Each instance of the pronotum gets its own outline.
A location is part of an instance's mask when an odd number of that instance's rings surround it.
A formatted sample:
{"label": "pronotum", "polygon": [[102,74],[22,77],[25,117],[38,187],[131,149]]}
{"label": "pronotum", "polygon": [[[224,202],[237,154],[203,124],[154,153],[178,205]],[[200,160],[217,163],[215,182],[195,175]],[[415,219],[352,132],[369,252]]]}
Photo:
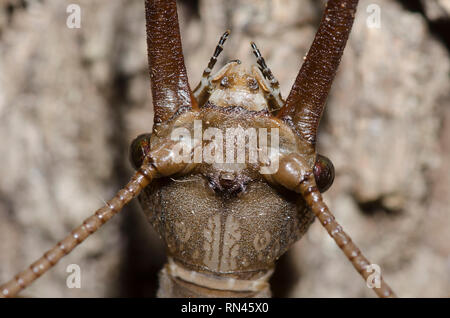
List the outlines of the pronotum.
{"label": "pronotum", "polygon": [[[147,35],[151,84],[155,114],[153,133],[139,136],[131,145],[131,160],[137,171],[130,182],[111,200],[28,268],[0,287],[0,295],[8,297],[14,296],[40,276],[119,211],[132,199],[139,196],[139,200],[150,222],[159,231],[167,247],[169,262],[161,271],[159,297],[265,297],[270,296],[270,287],[267,282],[279,257],[304,234],[316,216],[363,278],[367,279],[371,273],[366,269],[370,264],[335,219],[320,196],[332,184],[332,165],[325,157],[318,155],[315,150],[317,129],[327,97],[351,29],[358,1],[330,0],[327,4],[318,32],[290,93],[285,101],[281,96],[278,82],[266,64],[256,44],[250,44],[258,64],[249,70],[237,60],[231,61],[214,75],[212,69],[230,32],[223,35],[197,87],[193,91],[189,86],[181,48],[181,42],[175,1],[146,1]],[[199,151],[213,144],[208,138],[182,143],[191,160],[178,161],[180,140],[171,138],[176,130],[188,131],[194,137],[198,122],[202,124],[200,129],[204,134],[209,127],[225,133],[228,128],[252,128],[269,131],[273,137],[273,128],[279,132],[279,155],[256,163],[250,162],[248,153],[244,163],[223,163],[219,160],[210,162],[194,160]],[[381,277],[381,286],[373,290],[381,297],[396,296]],[[261,173],[261,168],[274,166],[278,168],[270,173]]]}

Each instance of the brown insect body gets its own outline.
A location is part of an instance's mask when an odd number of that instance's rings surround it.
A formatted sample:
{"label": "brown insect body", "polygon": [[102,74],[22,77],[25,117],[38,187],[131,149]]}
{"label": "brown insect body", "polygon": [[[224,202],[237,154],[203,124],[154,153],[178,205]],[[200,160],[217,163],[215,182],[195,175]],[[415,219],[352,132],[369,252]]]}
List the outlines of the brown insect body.
{"label": "brown insect body", "polygon": [[[267,281],[277,259],[297,240],[305,233],[315,216],[307,207],[302,198],[283,188],[271,186],[259,171],[259,164],[250,164],[247,159],[244,163],[199,163],[188,175],[176,178],[164,178],[148,187],[141,193],[139,200],[149,220],[164,239],[171,261],[162,274],[159,294],[169,296],[167,290],[177,290],[177,296],[211,296],[211,289],[227,291],[228,297],[233,291],[235,296],[270,296]],[[151,149],[170,138],[170,133],[176,128],[185,127],[194,135],[194,120],[201,121],[203,131],[212,127],[218,129],[225,137],[227,129],[239,127],[243,129],[266,128],[269,133],[273,127],[280,130],[280,153],[302,153],[312,168],[315,158],[314,150],[291,131],[286,124],[270,115],[267,106],[265,110],[253,111],[254,104],[244,108],[247,94],[259,94],[250,87],[244,88],[243,83],[251,84],[257,81],[250,73],[237,74],[230,71],[216,80],[221,81],[228,76],[226,92],[211,91],[211,96],[221,96],[222,100],[215,99],[221,106],[208,103],[197,112],[186,112],[157,127],[151,139]],[[187,294],[180,293],[178,289],[163,283],[181,285],[182,279]],[[227,101],[233,101],[240,106],[226,105]],[[202,150],[207,147],[208,141],[203,141]],[[181,273],[173,267],[182,267]]]}

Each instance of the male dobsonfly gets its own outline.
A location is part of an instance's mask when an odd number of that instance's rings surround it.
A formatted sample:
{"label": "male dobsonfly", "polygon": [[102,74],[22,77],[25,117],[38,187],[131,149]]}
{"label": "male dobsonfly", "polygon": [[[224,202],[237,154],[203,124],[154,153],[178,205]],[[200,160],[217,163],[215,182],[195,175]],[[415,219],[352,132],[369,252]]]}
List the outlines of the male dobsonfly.
{"label": "male dobsonfly", "polygon": [[[334,168],[330,160],[316,152],[317,129],[356,14],[358,0],[328,0],[315,38],[286,100],[281,96],[279,83],[265,61],[257,45],[253,42],[248,45],[257,61],[250,69],[238,60],[232,60],[214,74],[213,68],[231,31],[226,31],[220,39],[197,87],[192,90],[189,84],[182,49],[178,20],[176,1],[146,0],[145,5],[149,67],[154,110],[154,124],[152,132],[138,136],[131,145],[131,161],[136,171],[127,185],[102,207],[26,269],[0,287],[0,296],[13,297],[52,267],[117,213],[134,198],[138,198],[146,217],[162,238],[167,250],[168,262],[161,271],[158,297],[269,297],[271,293],[269,283],[277,259],[304,235],[315,218],[320,222],[364,280],[362,284],[371,279],[371,264],[335,219],[320,195],[331,186],[334,178]],[[373,290],[379,297],[395,297],[394,293],[379,274]]]}

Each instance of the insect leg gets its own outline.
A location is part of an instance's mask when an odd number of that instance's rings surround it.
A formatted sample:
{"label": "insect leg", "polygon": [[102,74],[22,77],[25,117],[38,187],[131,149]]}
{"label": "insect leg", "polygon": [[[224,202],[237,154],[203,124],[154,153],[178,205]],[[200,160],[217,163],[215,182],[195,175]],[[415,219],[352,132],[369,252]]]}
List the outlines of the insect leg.
{"label": "insect leg", "polygon": [[206,102],[209,97],[209,93],[211,82],[211,73],[217,61],[218,57],[223,50],[223,46],[230,33],[230,30],[227,30],[221,37],[209,62],[202,75],[201,81],[194,90],[193,94],[197,101],[200,107]]}
{"label": "insect leg", "polygon": [[125,205],[139,194],[152,180],[156,173],[156,168],[152,165],[146,163],[137,171],[128,184],[101,208],[96,211],[92,216],[84,220],[84,222],[61,241],[56,244],[53,248],[49,250],[40,258],[26,269],[17,275],[10,281],[0,286],[0,297],[13,297],[23,289],[30,285],[31,283],[55,265],[61,258],[70,253],[73,249],[84,241],[89,236],[98,230],[104,224],[120,211]]}
{"label": "insect leg", "polygon": [[[368,266],[372,264],[363,254],[337,221],[332,213],[324,202],[316,183],[313,171],[309,167],[305,160],[299,155],[295,153],[291,153],[280,158],[279,167],[278,171],[271,175],[264,175],[269,182],[275,183],[283,186],[286,188],[301,194],[307,205],[316,216],[336,243],[366,282],[370,279],[372,274],[368,270]],[[375,293],[380,297],[397,297],[391,289],[381,275],[378,277],[379,287],[373,287]]]}
{"label": "insect leg", "polygon": [[195,167],[195,163],[189,163],[179,162],[176,157],[178,142],[173,140],[168,140],[155,145],[145,158],[143,163],[133,176],[129,183],[101,208],[96,211],[93,215],[85,220],[82,225],[73,230],[69,235],[44,254],[42,257],[32,264],[25,270],[17,275],[11,280],[0,287],[0,297],[13,297],[20,291],[28,286],[35,280],[50,269],[63,257],[69,253],[89,236],[95,232],[104,224],[115,215],[122,210],[122,208],[140,193],[155,177],[168,176],[179,173],[183,174],[187,174]]}
{"label": "insect leg", "polygon": [[271,111],[276,111],[280,109],[284,106],[284,102],[282,98],[278,80],[275,77],[270,69],[266,64],[265,60],[262,56],[260,51],[254,42],[251,42],[251,46],[253,50],[253,53],[257,59],[257,63],[260,69],[263,74],[265,79],[269,80],[269,88],[270,92],[269,99],[269,106]]}

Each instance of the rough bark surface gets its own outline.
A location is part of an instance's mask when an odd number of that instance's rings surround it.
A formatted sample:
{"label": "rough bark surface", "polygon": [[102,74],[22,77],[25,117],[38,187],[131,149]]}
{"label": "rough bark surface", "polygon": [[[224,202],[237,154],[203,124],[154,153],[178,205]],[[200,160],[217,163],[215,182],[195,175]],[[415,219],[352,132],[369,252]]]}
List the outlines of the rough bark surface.
{"label": "rough bark surface", "polygon": [[[0,243],[0,283],[6,280],[37,258],[109,198],[132,174],[128,159],[128,145],[136,135],[151,131],[153,115],[147,65],[144,6],[141,0],[78,0],[82,12],[80,29],[69,29],[66,25],[68,0],[0,1]],[[371,261],[381,266],[384,277],[400,297],[450,297],[450,112],[449,53],[442,39],[428,26],[431,19],[448,19],[446,0],[434,1],[428,18],[392,0],[377,0],[381,15],[380,28],[369,28],[366,23],[373,11],[367,9],[373,1],[361,0],[356,19],[321,125],[317,144],[320,152],[334,161],[337,174],[334,184],[324,197],[337,218]],[[187,69],[192,88],[197,84],[220,35],[227,29],[233,30],[218,64],[239,57],[247,66],[255,63],[249,42],[255,41],[281,85],[283,96],[287,95],[315,33],[324,4],[312,0],[180,1],[179,15]],[[155,296],[158,273],[165,260],[163,246],[136,205],[132,205],[21,295],[35,297]],[[374,296],[319,224],[315,222],[305,237],[283,257],[272,280],[273,294],[279,297]],[[81,269],[81,289],[68,289],[66,266],[77,263]]]}

